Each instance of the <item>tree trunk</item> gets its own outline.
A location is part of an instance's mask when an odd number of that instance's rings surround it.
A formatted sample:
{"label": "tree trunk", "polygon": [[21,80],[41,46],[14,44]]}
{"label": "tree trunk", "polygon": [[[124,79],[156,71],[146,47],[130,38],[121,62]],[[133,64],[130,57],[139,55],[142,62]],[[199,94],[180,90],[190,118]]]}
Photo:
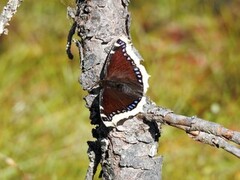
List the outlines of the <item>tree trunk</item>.
{"label": "tree trunk", "polygon": [[100,120],[98,104],[98,92],[97,87],[100,77],[100,73],[107,56],[115,40],[122,35],[129,37],[130,16],[127,8],[128,4],[128,0],[81,0],[78,4],[75,20],[78,34],[81,38],[79,45],[79,49],[81,57],[81,65],[82,73],[80,77],[80,82],[84,90],[88,90],[90,93],[85,99],[88,107],[91,113],[90,118],[92,124],[98,125],[93,131],[93,136],[98,139],[94,142],[88,142],[89,146],[88,154],[90,161],[89,168],[85,179],[92,179],[96,171],[97,166],[100,162],[102,169],[101,175],[103,179],[152,179],[161,179],[162,156],[156,157],[158,145],[158,140],[160,136],[158,125],[154,122],[145,121],[139,115],[127,120],[121,125],[111,129],[105,127]]}

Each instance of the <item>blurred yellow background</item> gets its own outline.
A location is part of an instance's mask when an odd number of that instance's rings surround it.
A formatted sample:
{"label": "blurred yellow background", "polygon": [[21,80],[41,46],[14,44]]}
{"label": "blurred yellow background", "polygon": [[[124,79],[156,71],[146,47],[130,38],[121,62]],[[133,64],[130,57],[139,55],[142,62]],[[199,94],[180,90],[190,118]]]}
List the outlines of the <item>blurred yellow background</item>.
{"label": "blurred yellow background", "polygon": [[[87,147],[86,140],[92,140],[89,114],[82,99],[86,94],[78,83],[78,77],[80,73],[78,53],[76,48],[72,48],[75,56],[74,61],[69,61],[65,52],[66,39],[71,23],[67,18],[66,7],[73,2],[56,0],[52,1],[24,1],[10,23],[8,36],[0,36],[0,179],[25,179],[29,178],[38,179],[83,179],[88,166]],[[236,1],[218,0],[198,0],[194,1],[190,0],[181,1],[171,0],[154,0],[148,1],[138,0],[131,2],[129,9],[132,15],[132,21],[131,32],[134,44],[144,58],[144,63],[150,75],[150,87],[148,93],[149,97],[159,105],[173,110],[177,113],[190,116],[195,115],[199,117],[219,123],[231,129],[240,131],[240,108],[240,70],[240,3]],[[240,179],[239,159],[223,151],[193,141],[182,131],[164,125],[162,136],[160,140],[159,154],[164,155],[163,174],[163,179]],[[0,2],[1,11],[7,0],[5,0]]]}

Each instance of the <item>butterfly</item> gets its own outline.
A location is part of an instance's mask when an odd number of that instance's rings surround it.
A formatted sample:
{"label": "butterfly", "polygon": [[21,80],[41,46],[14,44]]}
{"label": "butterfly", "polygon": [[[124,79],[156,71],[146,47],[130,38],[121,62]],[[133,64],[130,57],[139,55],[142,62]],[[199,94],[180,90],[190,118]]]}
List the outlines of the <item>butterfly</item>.
{"label": "butterfly", "polygon": [[132,45],[129,39],[125,37],[120,37],[114,44],[109,53],[107,57],[101,73],[99,86],[100,84],[99,104],[100,116],[103,122],[107,127],[112,126],[116,126],[119,121],[126,119],[139,113],[139,112],[143,112],[143,106],[146,102],[145,94],[147,90],[148,86],[148,80],[149,76],[146,71],[143,65],[140,64],[141,59],[140,59]]}

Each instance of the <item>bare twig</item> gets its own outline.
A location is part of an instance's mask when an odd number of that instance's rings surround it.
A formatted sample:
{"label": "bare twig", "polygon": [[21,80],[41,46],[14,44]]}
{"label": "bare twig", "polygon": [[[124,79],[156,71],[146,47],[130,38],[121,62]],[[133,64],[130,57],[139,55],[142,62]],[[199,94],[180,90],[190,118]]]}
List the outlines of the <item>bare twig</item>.
{"label": "bare twig", "polygon": [[9,22],[13,16],[17,11],[17,9],[20,5],[20,3],[24,0],[9,0],[7,4],[3,9],[2,13],[0,15],[0,35],[3,34],[8,34],[8,32],[7,28],[4,28],[9,25]]}
{"label": "bare twig", "polygon": [[170,110],[159,107],[152,105],[150,107],[149,105],[147,112],[147,117],[146,115],[147,120],[153,120],[163,122],[171,126],[176,127],[183,130],[187,133],[188,133],[190,137],[197,141],[219,148],[221,148],[234,155],[240,158],[240,148],[231,144],[227,141],[231,141],[239,145],[240,143],[240,132],[230,130],[216,123],[211,122],[195,117],[196,116],[191,117],[175,114]]}

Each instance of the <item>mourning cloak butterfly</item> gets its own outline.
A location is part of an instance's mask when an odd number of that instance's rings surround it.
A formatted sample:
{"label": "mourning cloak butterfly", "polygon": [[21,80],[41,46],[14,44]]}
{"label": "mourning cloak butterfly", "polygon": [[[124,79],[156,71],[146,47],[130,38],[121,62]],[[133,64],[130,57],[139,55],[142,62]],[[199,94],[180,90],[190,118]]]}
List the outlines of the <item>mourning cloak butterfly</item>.
{"label": "mourning cloak butterfly", "polygon": [[130,42],[130,40],[125,37],[121,37],[116,41],[107,57],[106,61],[101,74],[100,86],[101,88],[99,105],[100,103],[100,115],[103,122],[106,126],[116,126],[119,121],[130,117],[135,115],[140,112],[143,112],[143,106],[146,102],[146,98],[144,96],[147,90],[148,86],[148,80],[149,76],[146,71],[144,67],[140,63],[141,59],[137,56]]}

